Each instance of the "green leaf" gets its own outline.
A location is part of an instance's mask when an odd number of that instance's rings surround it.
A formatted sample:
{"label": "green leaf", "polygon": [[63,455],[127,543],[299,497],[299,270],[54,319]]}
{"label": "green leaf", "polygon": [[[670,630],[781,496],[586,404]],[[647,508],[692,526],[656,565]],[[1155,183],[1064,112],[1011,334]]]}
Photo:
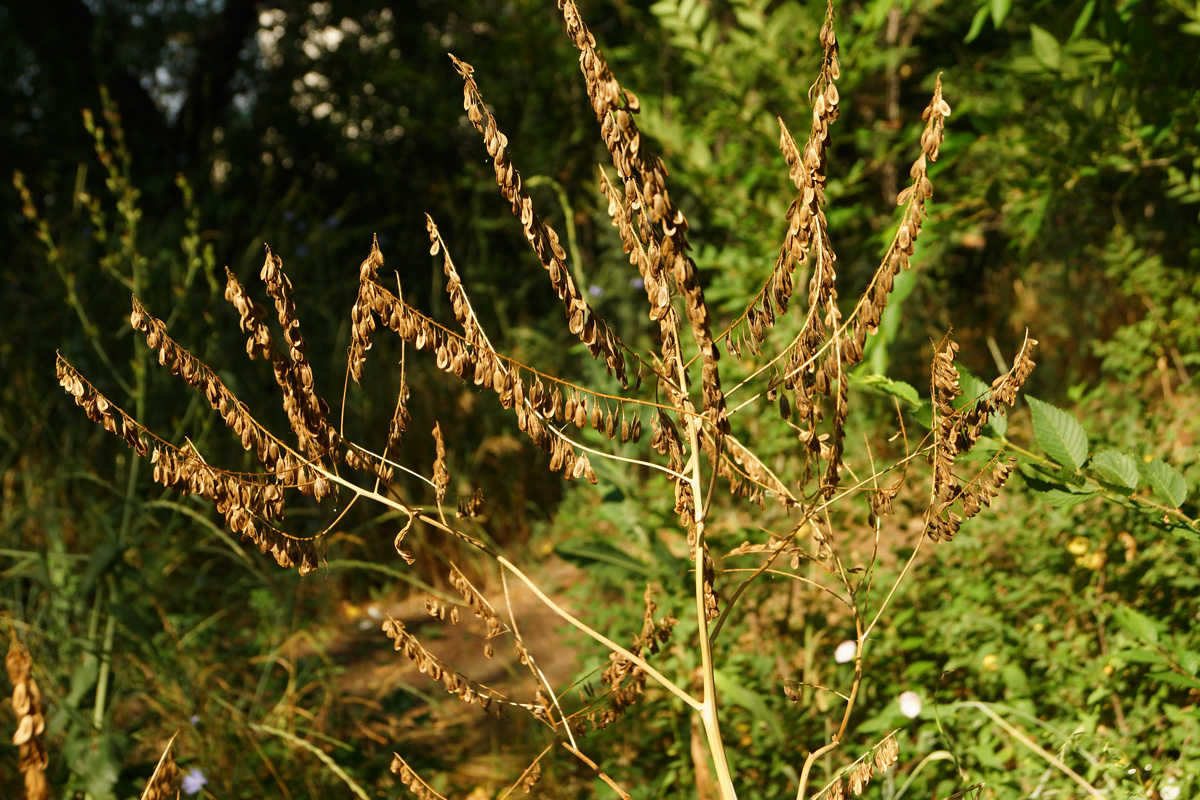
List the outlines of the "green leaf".
{"label": "green leaf", "polygon": [[1151,618],[1127,606],[1118,606],[1113,608],[1113,618],[1122,628],[1137,637],[1152,644],[1156,644],[1159,639],[1158,623]]}
{"label": "green leaf", "polygon": [[1200,681],[1195,678],[1184,676],[1174,672],[1165,672],[1151,675],[1150,677],[1166,684],[1180,688],[1189,689],[1200,689]]}
{"label": "green leaf", "polygon": [[1073,487],[1064,483],[1048,480],[1033,474],[1031,470],[1021,468],[1021,474],[1028,488],[1037,493],[1041,501],[1053,507],[1069,507],[1077,505],[1098,494],[1098,492]]}
{"label": "green leaf", "polygon": [[615,568],[619,571],[646,579],[654,578],[653,573],[646,563],[605,542],[596,540],[571,540],[555,546],[555,553],[560,557],[585,569],[599,567]]}
{"label": "green leaf", "polygon": [[1078,38],[1087,27],[1092,17],[1095,7],[1095,0],[1088,0],[1074,24],[1070,38],[1071,42]]}
{"label": "green leaf", "polygon": [[916,389],[908,383],[891,379],[879,374],[870,374],[866,375],[852,375],[852,384],[859,387],[882,395],[896,397],[915,407],[920,403],[920,398]]}
{"label": "green leaf", "polygon": [[1031,408],[1035,437],[1048,456],[1061,465],[1072,467],[1077,471],[1081,468],[1087,459],[1088,447],[1087,435],[1080,423],[1069,413],[1027,394],[1026,399]]}
{"label": "green leaf", "polygon": [[1092,459],[1089,466],[1111,483],[1133,490],[1137,488],[1139,475],[1136,461],[1130,456],[1115,450],[1107,450],[1097,453]]}
{"label": "green leaf", "polygon": [[1200,674],[1200,653],[1177,646],[1171,643],[1167,643],[1168,648],[1183,669],[1195,676]]}
{"label": "green leaf", "polygon": [[969,31],[964,39],[964,43],[969,43],[975,40],[978,36],[988,15],[988,8],[985,4],[977,10],[973,18]]}
{"label": "green leaf", "polygon": [[926,399],[922,401],[919,405],[911,410],[910,414],[913,420],[926,429],[932,429],[933,423],[932,407],[930,401]]}
{"label": "green leaf", "polygon": [[1189,490],[1185,479],[1178,471],[1161,460],[1156,459],[1141,466],[1141,474],[1157,495],[1168,503],[1174,508],[1179,508],[1187,497]]}
{"label": "green leaf", "polygon": [[1033,53],[1039,62],[1047,68],[1053,70],[1058,70],[1062,62],[1062,56],[1060,46],[1054,36],[1044,29],[1036,25],[1031,25],[1032,47]]}
{"label": "green leaf", "polygon": [[1000,28],[1011,8],[1011,0],[992,0],[990,5],[992,21],[996,28]]}
{"label": "green leaf", "polygon": [[779,718],[768,707],[760,694],[740,683],[723,670],[714,670],[714,678],[717,689],[724,698],[733,704],[740,706],[768,728],[774,738],[781,744],[785,742],[783,728]]}
{"label": "green leaf", "polygon": [[955,402],[956,409],[960,409],[969,405],[973,405],[977,400],[988,397],[990,390],[990,385],[963,367],[959,366],[959,381],[963,394]]}
{"label": "green leaf", "polygon": [[1147,649],[1131,649],[1115,653],[1114,657],[1126,662],[1156,665],[1161,665],[1165,663],[1163,658],[1159,654]]}

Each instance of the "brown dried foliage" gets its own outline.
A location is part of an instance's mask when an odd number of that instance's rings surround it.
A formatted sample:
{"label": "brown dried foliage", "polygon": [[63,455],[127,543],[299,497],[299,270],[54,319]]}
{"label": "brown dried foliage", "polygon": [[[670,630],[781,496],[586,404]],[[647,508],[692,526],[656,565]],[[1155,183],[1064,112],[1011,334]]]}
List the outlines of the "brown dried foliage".
{"label": "brown dried foliage", "polygon": [[174,795],[179,780],[180,774],[174,755],[173,746],[175,736],[173,736],[165,748],[139,800],[166,800]]}
{"label": "brown dried foliage", "polygon": [[[711,322],[697,268],[690,255],[686,235],[688,224],[684,213],[673,204],[665,185],[666,167],[642,140],[634,118],[640,107],[635,94],[622,88],[613,75],[604,57],[595,47],[595,40],[580,16],[573,0],[558,0],[569,34],[580,53],[580,65],[602,135],[619,175],[626,184],[627,195],[635,195],[654,228],[653,233],[644,228],[651,239],[651,259],[656,273],[661,271],[673,274],[676,287],[685,300],[685,308],[702,361],[701,385],[705,415],[723,432],[728,432],[729,426],[718,366],[719,353],[711,332]],[[664,352],[664,363],[671,360]]]}
{"label": "brown dried foliage", "polygon": [[6,668],[9,680],[13,687],[11,702],[17,723],[12,742],[18,749],[18,769],[24,776],[25,793],[28,800],[49,800],[50,790],[45,774],[49,764],[49,757],[41,738],[45,731],[41,691],[32,673],[32,658],[13,632],[6,658]]}
{"label": "brown dried foliage", "polygon": [[[621,654],[611,652],[608,665],[601,675],[601,682],[608,686],[604,703],[585,714],[593,728],[603,729],[618,719],[639,700],[645,690],[647,677],[645,671]],[[645,650],[652,654],[658,653],[661,645],[667,642],[678,620],[668,615],[656,621],[652,618],[658,606],[653,602],[653,590],[648,585],[643,595],[644,607],[642,631],[634,640],[629,649],[634,655],[642,656]]]}
{"label": "brown dried foliage", "polygon": [[585,299],[571,276],[566,264],[566,255],[553,228],[543,222],[534,210],[532,200],[522,186],[520,173],[512,164],[507,137],[497,129],[496,122],[482,99],[470,65],[450,55],[456,69],[464,81],[464,108],[471,123],[483,136],[485,145],[493,164],[496,181],[504,198],[510,202],[513,215],[520,220],[526,239],[548,273],[553,287],[564,306],[571,332],[587,345],[593,357],[603,360],[611,374],[615,374],[624,386],[629,386],[623,352],[624,346],[610,328]]}

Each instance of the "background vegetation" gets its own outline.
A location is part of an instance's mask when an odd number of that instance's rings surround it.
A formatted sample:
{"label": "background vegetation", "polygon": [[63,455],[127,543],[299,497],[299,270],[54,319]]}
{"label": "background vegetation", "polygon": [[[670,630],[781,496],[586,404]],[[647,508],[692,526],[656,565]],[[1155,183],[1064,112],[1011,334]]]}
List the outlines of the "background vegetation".
{"label": "background vegetation", "polygon": [[[123,446],[84,418],[57,386],[51,366],[56,348],[151,426],[237,464],[243,454],[128,334],[128,295],[135,290],[256,409],[274,407],[266,375],[221,356],[243,348],[221,294],[225,264],[249,283],[269,241],[293,277],[318,380],[340,386],[358,266],[375,232],[406,293],[436,317],[448,315],[422,213],[436,216],[486,325],[515,357],[567,377],[588,369],[559,345],[560,313],[493,183],[491,166],[461,107],[461,86],[446,51],[473,63],[544,213],[575,230],[577,279],[610,320],[651,339],[594,182],[602,152],[572,46],[548,0],[275,3],[81,1],[0,6],[0,73],[10,123],[0,130],[0,168],[21,177],[0,198],[5,240],[0,437],[2,611],[28,649],[47,703],[51,785],[60,796],[134,797],[175,729],[180,767],[198,791],[221,797],[344,795],[347,778],[370,794],[397,795],[386,765],[401,745],[457,795],[503,790],[502,771],[522,768],[496,730],[428,695],[421,676],[388,677],[389,641],[357,625],[442,578],[436,546],[416,543],[417,567],[399,568],[386,518],[351,512],[328,539],[328,569],[303,581],[240,547],[204,509],[156,488]],[[997,513],[936,550],[875,645],[857,733],[902,729],[901,766],[876,790],[885,797],[949,795],[967,779],[993,797],[1078,796],[1050,759],[1062,761],[1113,796],[1187,798],[1200,786],[1200,645],[1196,533],[1127,499],[1131,492],[1195,518],[1200,464],[1200,59],[1200,4],[1189,2],[952,3],[883,0],[839,5],[842,105],[830,152],[829,212],[849,297],[857,297],[895,228],[895,204],[937,74],[953,107],[923,242],[867,359],[866,373],[927,387],[931,347],[952,323],[973,372],[994,375],[1029,327],[1042,342],[1030,392],[1083,424],[1083,459],[1068,437],[1057,455],[1036,430],[1036,406],[1013,413],[1003,437],[1026,456]],[[732,318],[773,263],[790,194],[774,117],[804,128],[824,4],[735,0],[664,0],[653,5],[595,1],[581,7],[620,79],[641,96],[642,124],[669,166],[714,306]],[[556,564],[554,550],[615,598],[640,594],[646,579],[677,580],[654,553],[660,521],[640,504],[646,488],[604,474],[606,493],[563,487],[492,403],[412,362],[413,414],[436,407],[462,473],[488,497],[486,536]],[[817,598],[797,597],[806,614],[789,664],[749,651],[725,688],[746,763],[732,766],[768,795],[803,761],[786,743],[821,736],[822,708],[792,705],[778,688],[779,672],[832,679],[845,621],[821,615]],[[695,795],[686,714],[663,701],[600,741],[610,766],[644,797]],[[380,373],[346,412],[349,428],[380,431],[399,390]],[[598,561],[585,536],[596,522],[643,531],[621,562]],[[607,790],[564,762],[547,768],[546,793]],[[404,458],[433,463],[432,420],[414,418]],[[0,750],[0,794],[18,796],[17,748]],[[924,700],[915,720],[899,712],[904,691]],[[866,424],[890,435],[890,400]],[[578,677],[601,662],[580,642]]]}

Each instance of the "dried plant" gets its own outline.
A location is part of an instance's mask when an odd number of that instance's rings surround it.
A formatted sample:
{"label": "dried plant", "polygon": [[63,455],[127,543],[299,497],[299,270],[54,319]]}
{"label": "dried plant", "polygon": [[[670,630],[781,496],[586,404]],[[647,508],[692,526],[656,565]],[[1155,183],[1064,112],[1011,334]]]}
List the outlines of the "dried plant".
{"label": "dried plant", "polygon": [[18,770],[24,774],[25,795],[28,800],[49,800],[50,790],[45,773],[49,763],[49,757],[42,741],[46,726],[43,714],[42,697],[37,681],[32,675],[32,660],[28,652],[16,637],[14,630],[6,658],[6,667],[9,680],[13,686],[11,702],[17,722],[16,730],[12,737],[12,743],[18,747]]}
{"label": "dried plant", "polygon": [[167,743],[141,796],[140,800],[165,800],[174,794],[180,775],[174,756],[173,745],[178,732]]}
{"label": "dried plant", "polygon": [[[886,465],[846,463],[847,421],[851,401],[849,368],[861,363],[868,338],[877,333],[896,278],[910,264],[933,191],[928,166],[937,161],[950,108],[936,79],[909,186],[899,193],[900,225],[867,286],[852,306],[839,303],[836,259],[826,213],[826,154],[839,113],[839,54],[832,2],[820,31],[823,57],[810,93],[813,120],[802,148],[780,120],[782,154],[795,188],[777,260],[744,310],[718,334],[687,236],[689,221],[668,192],[666,167],[638,128],[639,99],[618,83],[572,0],[558,1],[614,171],[601,170],[599,181],[612,225],[645,290],[646,313],[659,329],[658,350],[643,353],[627,345],[587,301],[570,275],[557,233],[537,214],[499,124],[485,104],[473,67],[451,55],[463,84],[464,108],[492,161],[497,184],[562,305],[569,330],[614,379],[609,386],[575,384],[504,354],[489,338],[434,219],[426,217],[431,256],[440,257],[454,320],[440,323],[382,284],[384,258],[376,239],[360,267],[346,373],[361,383],[374,339],[383,328],[444,371],[489,393],[565,478],[599,482],[594,464],[603,459],[664,474],[672,484],[671,503],[694,565],[689,603],[701,636],[672,647],[696,647],[697,676],[669,676],[654,665],[678,621],[670,614],[658,617],[652,590],[644,592],[640,633],[625,647],[552,600],[525,571],[463,525],[483,504],[479,492],[460,498],[452,518],[444,512],[454,485],[443,427],[433,427],[436,457],[432,466],[397,463],[394,454],[410,421],[408,379],[402,362],[399,394],[378,451],[347,439],[316,386],[284,262],[268,248],[261,274],[283,338],[278,344],[264,309],[228,271],[225,298],[235,307],[249,357],[270,362],[291,430],[290,441],[271,433],[207,366],[175,340],[135,296],[130,321],[160,362],[202,395],[259,466],[251,473],[213,467],[192,445],[172,446],[102,395],[60,354],[57,366],[60,383],[90,417],[153,462],[156,482],[210,500],[232,530],[301,575],[319,569],[319,534],[301,535],[282,528],[286,507],[299,493],[319,503],[331,497],[372,501],[400,513],[406,521],[393,540],[398,555],[411,564],[415,556],[401,546],[409,535],[442,536],[489,557],[498,568],[505,603],[494,603],[453,564],[448,579],[463,604],[430,598],[428,613],[456,624],[462,607],[485,625],[484,654],[509,646],[537,687],[521,698],[501,694],[440,659],[401,621],[388,617],[382,629],[397,651],[450,694],[487,712],[529,712],[569,752],[624,797],[626,791],[585,752],[580,741],[589,729],[611,725],[653,685],[681,700],[697,717],[713,772],[721,798],[737,796],[721,730],[714,644],[745,589],[769,570],[814,584],[796,573],[802,564],[817,564],[825,578],[815,585],[842,605],[855,626],[856,659],[844,709],[826,742],[810,746],[799,771],[797,798],[804,800],[817,761],[843,746],[864,674],[864,651],[897,588],[872,605],[869,600],[879,538],[899,494],[914,481],[913,462],[926,458],[933,465],[921,530],[898,580],[910,573],[925,542],[949,542],[962,524],[992,502],[1014,465],[1000,454],[969,475],[960,457],[977,443],[988,420],[1012,404],[1033,367],[1033,339],[1026,337],[1010,371],[965,405],[950,334],[935,348],[932,366],[932,431],[923,442],[904,441],[905,455]],[[609,661],[599,678],[605,690],[574,709],[547,679],[523,639],[509,599],[509,577],[529,588],[552,612],[608,649]],[[889,734],[833,775],[815,797],[861,796],[869,780],[898,762],[898,742]],[[714,555],[713,514],[746,503],[763,515],[765,536],[726,551],[720,561],[752,557],[754,567],[721,569]],[[775,407],[796,435],[790,455],[769,462],[758,454],[747,409],[773,414]],[[877,542],[866,570],[849,567],[849,524],[834,518],[865,499],[869,534]],[[398,753],[391,769],[418,799],[439,796]],[[398,486],[396,471],[420,477],[430,489],[424,504]],[[639,459],[617,454],[616,443],[638,442],[646,424],[653,435]],[[549,745],[512,785],[530,790]],[[771,341],[776,324],[789,313],[796,321],[789,341]],[[718,347],[721,340],[735,361],[724,369],[739,379],[726,390]],[[807,269],[806,301],[793,299],[794,275]],[[796,703],[811,695],[785,682],[782,690]]]}

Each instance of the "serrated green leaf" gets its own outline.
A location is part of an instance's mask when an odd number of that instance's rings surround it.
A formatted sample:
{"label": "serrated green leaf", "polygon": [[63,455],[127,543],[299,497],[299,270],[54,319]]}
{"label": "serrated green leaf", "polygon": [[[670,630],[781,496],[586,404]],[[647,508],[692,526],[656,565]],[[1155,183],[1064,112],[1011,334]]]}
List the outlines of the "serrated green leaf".
{"label": "serrated green leaf", "polygon": [[1051,70],[1058,70],[1062,62],[1061,48],[1054,36],[1044,29],[1036,25],[1030,24],[1033,54],[1042,65]]}
{"label": "serrated green leaf", "polygon": [[1035,463],[1029,463],[1028,468],[1033,470],[1049,479],[1053,482],[1066,484],[1077,489],[1083,489],[1086,485],[1086,478],[1078,473],[1063,468]]}
{"label": "serrated green leaf", "polygon": [[1155,644],[1159,641],[1158,623],[1149,617],[1127,606],[1118,606],[1113,609],[1113,619],[1125,630],[1142,640]]}
{"label": "serrated green leaf", "polygon": [[1078,489],[1063,483],[1047,480],[1032,474],[1028,471],[1022,469],[1021,474],[1028,488],[1037,493],[1040,500],[1053,507],[1069,507],[1077,505],[1099,493],[1094,491]]}
{"label": "serrated green leaf", "polygon": [[1178,508],[1182,505],[1188,494],[1188,487],[1185,479],[1178,471],[1161,460],[1156,459],[1150,462],[1142,464],[1140,470],[1142,475],[1158,496],[1170,504],[1174,508]]}
{"label": "serrated green leaf", "polygon": [[1154,674],[1150,677],[1159,681],[1179,688],[1192,689],[1200,689],[1200,680],[1191,677],[1187,677],[1174,672],[1166,672]]}
{"label": "serrated green leaf", "polygon": [[1025,399],[1031,408],[1035,437],[1048,456],[1059,464],[1079,470],[1087,460],[1088,446],[1088,437],[1082,426],[1073,415],[1050,404],[1027,395]]}
{"label": "serrated green leaf", "polygon": [[1164,663],[1163,657],[1153,651],[1146,649],[1132,649],[1118,652],[1114,654],[1114,657],[1129,663],[1137,663],[1155,665],[1160,665]]}
{"label": "serrated green leaf", "polygon": [[1200,675],[1200,653],[1180,647],[1171,643],[1167,643],[1167,647],[1175,657],[1179,665],[1186,671],[1194,675]]}
{"label": "serrated green leaf", "polygon": [[1133,490],[1138,487],[1138,473],[1137,462],[1130,456],[1115,450],[1107,450],[1097,453],[1092,459],[1089,466],[1111,483]]}

